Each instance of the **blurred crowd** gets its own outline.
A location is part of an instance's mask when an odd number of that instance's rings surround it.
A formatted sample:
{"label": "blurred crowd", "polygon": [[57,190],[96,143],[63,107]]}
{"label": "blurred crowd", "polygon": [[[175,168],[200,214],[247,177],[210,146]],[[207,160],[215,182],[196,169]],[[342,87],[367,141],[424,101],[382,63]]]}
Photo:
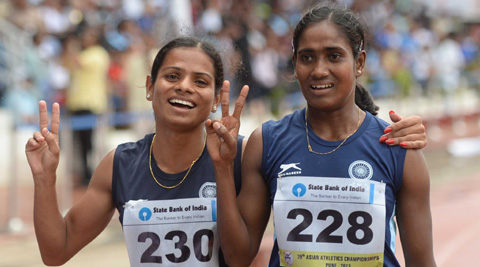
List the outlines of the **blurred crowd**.
{"label": "blurred crowd", "polygon": [[[0,105],[13,111],[16,122],[29,123],[36,120],[38,99],[45,99],[48,103],[59,102],[64,114],[75,116],[145,112],[151,109],[145,98],[145,79],[155,55],[160,46],[174,37],[184,34],[194,34],[212,41],[223,54],[227,77],[232,83],[233,98],[244,83],[251,86],[246,113],[254,116],[267,113],[276,115],[305,104],[293,75],[292,56],[292,32],[303,10],[321,1],[299,0],[84,0],[9,0],[0,2],[0,19],[10,28],[20,31],[29,37],[29,42],[22,45],[20,68],[10,72],[6,55],[16,47],[9,47],[5,41],[5,28],[0,30],[0,68],[19,79],[17,83],[7,83],[5,79],[0,79]],[[345,0],[340,2],[361,14],[369,29],[366,72],[361,81],[376,99],[393,97],[398,98],[441,96],[445,101],[445,110],[449,108],[449,101],[459,89],[466,88],[480,92],[480,23],[456,13],[432,11],[427,1],[399,0]],[[92,124],[78,122],[76,138],[81,142],[84,156],[91,148]],[[118,120],[116,127],[131,127],[128,121]]]}
{"label": "blurred crowd", "polygon": [[[177,35],[193,33],[210,39],[217,44],[224,53],[228,79],[232,80],[235,92],[244,84],[249,84],[252,89],[249,98],[251,111],[261,113],[267,110],[277,114],[282,105],[293,108],[302,104],[291,66],[291,38],[293,29],[303,10],[320,1],[270,0],[180,0],[176,1],[160,0],[13,0],[3,3],[1,14],[3,18],[31,36],[32,44],[25,53],[25,67],[15,75],[25,76],[19,88],[11,88],[6,84],[1,85],[2,106],[15,105],[18,100],[36,102],[40,98],[61,103],[62,107],[74,114],[114,112],[144,110],[150,108],[145,99],[144,85],[153,57],[162,43]],[[352,0],[340,2],[361,13],[370,30],[367,73],[362,81],[376,98],[395,97],[428,96],[432,94],[452,95],[460,87],[478,88],[480,64],[479,52],[480,42],[480,25],[457,15],[434,14],[418,1],[393,1]],[[9,67],[2,59],[1,52],[7,52],[0,38],[0,68]]]}

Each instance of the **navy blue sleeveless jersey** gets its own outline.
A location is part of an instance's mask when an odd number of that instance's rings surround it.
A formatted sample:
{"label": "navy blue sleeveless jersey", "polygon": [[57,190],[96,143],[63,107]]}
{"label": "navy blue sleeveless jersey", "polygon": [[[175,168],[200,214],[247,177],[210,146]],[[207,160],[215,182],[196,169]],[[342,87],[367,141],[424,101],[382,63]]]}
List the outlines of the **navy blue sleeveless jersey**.
{"label": "navy blue sleeveless jersey", "polygon": [[[153,134],[148,134],[142,139],[136,142],[125,143],[118,146],[115,151],[113,167],[112,192],[113,201],[119,213],[119,220],[123,226],[123,221],[124,207],[125,203],[131,200],[158,200],[192,198],[216,198],[216,181],[213,167],[213,163],[206,148],[198,160],[193,166],[185,181],[176,188],[166,189],[158,185],[153,178],[149,166],[149,159],[150,147],[153,138]],[[162,171],[157,165],[152,154],[152,169],[156,178],[162,185],[171,186],[178,184],[185,176],[188,170],[175,174],[169,174]],[[241,160],[243,136],[239,136],[237,144],[237,155],[234,161],[234,176],[237,196],[241,186]],[[227,266],[224,261],[223,256],[220,250],[219,256],[220,266]]]}
{"label": "navy blue sleeveless jersey", "polygon": [[[119,220],[123,224],[123,218],[124,204],[131,200],[156,200],[207,197],[208,198],[216,198],[216,183],[212,161],[206,148],[198,160],[193,166],[185,181],[177,187],[172,189],[166,189],[158,185],[153,178],[149,166],[149,159],[150,147],[153,138],[153,134],[148,134],[142,139],[136,142],[132,142],[121,144],[116,148],[114,158],[112,187],[113,201],[119,213]],[[162,171],[157,165],[153,155],[152,156],[152,169],[156,178],[162,185],[171,186],[178,184],[184,177],[188,170],[175,174],[169,174]],[[237,144],[237,155],[234,162],[234,174],[236,190],[238,195],[241,185],[241,157],[243,136],[239,136]]]}
{"label": "navy blue sleeveless jersey", "polygon": [[[394,255],[396,227],[393,218],[395,214],[395,202],[397,194],[402,185],[404,161],[407,150],[397,146],[388,146],[378,141],[388,123],[367,112],[365,119],[357,132],[347,139],[345,143],[334,152],[327,155],[317,155],[309,152],[307,143],[305,125],[305,108],[286,116],[278,121],[268,121],[262,125],[263,145],[262,174],[269,189],[271,204],[273,204],[277,186],[277,179],[280,173],[286,173],[279,167],[283,164],[299,163],[300,171],[293,172],[297,176],[334,177],[349,177],[349,168],[352,163],[359,160],[368,162],[373,167],[373,175],[370,180],[381,181],[386,184],[385,200],[386,204],[384,260],[384,266],[400,266]],[[337,147],[342,141],[327,141],[320,138],[315,134],[312,128],[308,124],[310,144],[313,150],[317,152],[329,152]],[[275,241],[270,260],[269,266],[279,266],[278,245]]]}

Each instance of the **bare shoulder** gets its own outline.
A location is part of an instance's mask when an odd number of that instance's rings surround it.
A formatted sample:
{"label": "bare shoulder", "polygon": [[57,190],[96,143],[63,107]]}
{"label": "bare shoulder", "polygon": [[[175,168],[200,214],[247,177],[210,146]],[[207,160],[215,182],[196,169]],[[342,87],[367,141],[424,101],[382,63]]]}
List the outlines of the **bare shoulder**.
{"label": "bare shoulder", "polygon": [[255,162],[261,164],[259,163],[262,163],[257,160],[262,158],[261,157],[263,150],[263,142],[262,131],[262,127],[258,127],[258,128],[254,130],[248,139],[245,150],[245,154],[252,163]]}
{"label": "bare shoulder", "polygon": [[406,154],[404,166],[404,172],[403,181],[404,187],[411,187],[421,189],[419,186],[423,185],[425,187],[429,187],[429,181],[430,179],[426,161],[421,150],[417,149],[408,149]]}
{"label": "bare shoulder", "polygon": [[113,167],[115,152],[116,150],[114,149],[107,154],[99,164],[96,169],[93,175],[88,188],[87,193],[91,189],[96,190],[94,191],[108,193],[110,197],[112,190]]}

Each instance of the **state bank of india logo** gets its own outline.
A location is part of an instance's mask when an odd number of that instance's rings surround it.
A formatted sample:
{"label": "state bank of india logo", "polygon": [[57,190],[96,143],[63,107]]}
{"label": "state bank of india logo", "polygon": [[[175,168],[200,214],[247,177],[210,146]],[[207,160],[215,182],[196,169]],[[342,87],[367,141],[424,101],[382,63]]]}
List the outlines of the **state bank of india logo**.
{"label": "state bank of india logo", "polygon": [[349,172],[350,179],[351,178],[355,180],[366,181],[371,179],[373,175],[373,169],[371,165],[367,162],[362,160],[357,160],[350,164],[348,172]]}
{"label": "state bank of india logo", "polygon": [[301,168],[296,165],[299,165],[301,163],[289,163],[287,164],[281,164],[280,166],[281,170],[278,174],[278,177],[282,177],[292,175],[297,175],[301,174]]}
{"label": "state bank of india logo", "polygon": [[199,197],[202,198],[216,198],[217,196],[217,188],[216,183],[212,182],[205,182],[201,187],[199,191]]}
{"label": "state bank of india logo", "polygon": [[139,216],[140,220],[144,221],[148,221],[151,217],[152,216],[152,212],[149,208],[146,207],[142,208],[139,212]]}
{"label": "state bank of india logo", "polygon": [[305,185],[301,183],[298,183],[293,186],[292,191],[293,195],[297,197],[301,197],[304,196],[307,190]]}

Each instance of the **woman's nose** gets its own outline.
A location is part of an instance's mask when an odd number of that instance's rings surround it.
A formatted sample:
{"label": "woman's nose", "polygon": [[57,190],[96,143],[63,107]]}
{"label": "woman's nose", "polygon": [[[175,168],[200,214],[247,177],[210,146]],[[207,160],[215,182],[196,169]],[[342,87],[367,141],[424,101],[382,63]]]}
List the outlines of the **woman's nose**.
{"label": "woman's nose", "polygon": [[190,80],[186,78],[184,78],[178,83],[175,89],[178,92],[185,92],[192,93],[193,91],[193,82],[190,82]]}
{"label": "woman's nose", "polygon": [[327,65],[320,61],[316,63],[312,72],[312,75],[315,77],[323,77],[328,75],[329,73],[329,71]]}

